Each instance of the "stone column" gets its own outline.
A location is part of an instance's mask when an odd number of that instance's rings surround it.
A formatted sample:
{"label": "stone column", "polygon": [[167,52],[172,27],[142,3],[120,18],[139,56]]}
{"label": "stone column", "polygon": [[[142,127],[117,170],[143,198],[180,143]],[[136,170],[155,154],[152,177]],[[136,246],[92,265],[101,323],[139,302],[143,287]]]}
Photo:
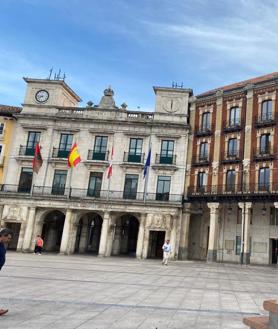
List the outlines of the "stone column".
{"label": "stone column", "polygon": [[142,259],[146,259],[148,255],[149,239],[150,234],[150,230],[149,229],[145,229],[144,239],[143,240],[143,244]]}
{"label": "stone column", "polygon": [[114,228],[115,232],[114,237],[112,244],[112,254],[115,255],[119,255],[120,253],[121,238],[122,230],[122,226],[120,225],[116,225],[115,223],[116,226]]}
{"label": "stone column", "polygon": [[190,209],[190,204],[189,204],[185,206],[184,211],[182,214],[181,231],[180,237],[179,254],[179,260],[184,260],[188,259],[188,249],[189,237],[190,217],[191,216]]}
{"label": "stone column", "polygon": [[252,203],[250,202],[246,202],[248,203],[245,203],[245,212],[244,234],[244,242],[243,259],[243,263],[247,265],[248,264],[250,264],[250,231],[251,213]]}
{"label": "stone column", "polygon": [[29,209],[29,216],[28,216],[26,225],[24,237],[22,249],[24,250],[22,251],[30,251],[31,243],[33,232],[34,225],[36,212],[36,208],[34,207],[33,207]]}
{"label": "stone column", "polygon": [[209,262],[213,262],[217,261],[217,257],[218,237],[218,228],[219,208],[219,203],[207,203],[207,205],[210,210],[210,221],[209,240],[207,258],[208,263]]}
{"label": "stone column", "polygon": [[[112,252],[112,248],[114,243],[116,232],[116,216],[111,214],[110,213],[110,218],[109,222],[107,239],[105,255],[103,255],[107,257],[111,256]],[[120,253],[120,249],[118,249],[119,251]],[[120,231],[121,233],[121,230]]]}
{"label": "stone column", "polygon": [[72,209],[67,209],[64,224],[62,238],[60,248],[60,254],[66,254],[68,253],[68,249],[70,233],[72,224]]}
{"label": "stone column", "polygon": [[172,247],[171,258],[172,259],[176,259],[177,257],[177,252],[176,248],[177,242],[177,218],[178,217],[169,215],[168,217],[170,220],[172,224],[171,226],[170,237],[170,243]]}
{"label": "stone column", "polygon": [[4,205],[0,205],[0,229],[5,227],[5,223],[3,219],[2,220],[3,215]]}
{"label": "stone column", "polygon": [[102,257],[105,256],[106,251],[108,234],[109,228],[110,214],[109,212],[105,212],[104,214],[102,226],[100,242],[99,247],[99,251],[98,256]]}
{"label": "stone column", "polygon": [[88,225],[87,218],[85,222],[85,220],[83,221],[81,231],[79,244],[78,248],[78,252],[81,253],[85,253],[87,247],[88,233]]}
{"label": "stone column", "polygon": [[136,250],[136,257],[139,259],[143,258],[142,257],[143,248],[144,240],[145,226],[146,214],[144,213],[142,214],[141,214],[139,230],[138,234]]}

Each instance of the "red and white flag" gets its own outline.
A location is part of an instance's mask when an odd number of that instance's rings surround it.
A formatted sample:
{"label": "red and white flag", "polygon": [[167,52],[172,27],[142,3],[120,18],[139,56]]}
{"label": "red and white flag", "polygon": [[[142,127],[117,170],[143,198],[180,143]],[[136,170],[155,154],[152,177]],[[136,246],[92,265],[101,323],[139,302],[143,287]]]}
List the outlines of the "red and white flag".
{"label": "red and white flag", "polygon": [[113,161],[114,151],[114,147],[112,147],[112,148],[109,164],[107,178],[109,179],[112,175],[112,167]]}

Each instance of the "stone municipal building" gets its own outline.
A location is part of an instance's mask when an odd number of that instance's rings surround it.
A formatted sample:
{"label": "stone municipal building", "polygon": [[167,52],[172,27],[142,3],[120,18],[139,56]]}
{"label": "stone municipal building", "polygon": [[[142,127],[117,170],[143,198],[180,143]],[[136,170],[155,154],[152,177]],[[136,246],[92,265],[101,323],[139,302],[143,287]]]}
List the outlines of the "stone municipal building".
{"label": "stone municipal building", "polygon": [[[115,105],[113,89],[107,88],[97,105],[88,102],[88,107],[79,107],[80,98],[63,80],[25,78],[27,89],[23,107],[12,116],[16,118],[8,161],[0,193],[0,204],[1,226],[11,227],[17,233],[11,248],[21,251],[33,251],[35,235],[41,234],[45,241],[45,250],[49,252],[94,254],[101,256],[124,255],[140,258],[160,258],[162,254],[161,246],[166,238],[171,239],[173,259],[191,259],[268,264],[276,263],[278,250],[278,131],[276,127],[278,115],[278,72],[222,87],[194,96],[192,89],[155,87],[155,112],[129,111],[125,102],[120,106]],[[77,144],[82,161],[73,170],[67,167],[67,157],[73,143]],[[32,166],[35,144],[40,142],[43,164],[38,173],[33,173]],[[147,177],[143,177],[143,168],[151,148],[151,161]],[[110,179],[106,178],[109,162],[113,156],[113,173]]]}

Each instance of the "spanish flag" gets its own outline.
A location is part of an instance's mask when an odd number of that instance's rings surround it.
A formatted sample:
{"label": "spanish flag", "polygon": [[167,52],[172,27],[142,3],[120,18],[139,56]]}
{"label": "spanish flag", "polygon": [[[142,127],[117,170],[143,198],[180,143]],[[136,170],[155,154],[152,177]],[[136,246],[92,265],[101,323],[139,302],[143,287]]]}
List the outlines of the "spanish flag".
{"label": "spanish flag", "polygon": [[77,148],[77,144],[75,142],[71,149],[68,155],[68,166],[71,167],[75,167],[81,160],[81,158]]}

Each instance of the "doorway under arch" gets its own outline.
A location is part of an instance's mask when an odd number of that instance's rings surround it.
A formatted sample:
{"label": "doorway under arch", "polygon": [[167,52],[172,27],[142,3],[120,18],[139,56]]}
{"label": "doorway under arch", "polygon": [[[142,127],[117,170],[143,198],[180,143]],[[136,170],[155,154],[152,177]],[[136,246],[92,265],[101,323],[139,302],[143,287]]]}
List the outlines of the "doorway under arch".
{"label": "doorway under arch", "polygon": [[42,231],[42,237],[44,241],[44,250],[50,252],[59,252],[61,243],[64,225],[65,217],[64,213],[58,210],[54,210],[54,211],[49,212],[46,216],[44,220]]}
{"label": "doorway under arch", "polygon": [[98,254],[102,225],[103,220],[99,214],[95,213],[87,213],[81,217],[78,224],[76,240],[75,249],[75,253],[81,253]]}
{"label": "doorway under arch", "polygon": [[124,255],[134,257],[136,256],[136,252],[137,242],[139,227],[139,221],[135,216],[131,215],[122,215],[116,222],[115,232],[114,237],[112,249],[112,255]]}

